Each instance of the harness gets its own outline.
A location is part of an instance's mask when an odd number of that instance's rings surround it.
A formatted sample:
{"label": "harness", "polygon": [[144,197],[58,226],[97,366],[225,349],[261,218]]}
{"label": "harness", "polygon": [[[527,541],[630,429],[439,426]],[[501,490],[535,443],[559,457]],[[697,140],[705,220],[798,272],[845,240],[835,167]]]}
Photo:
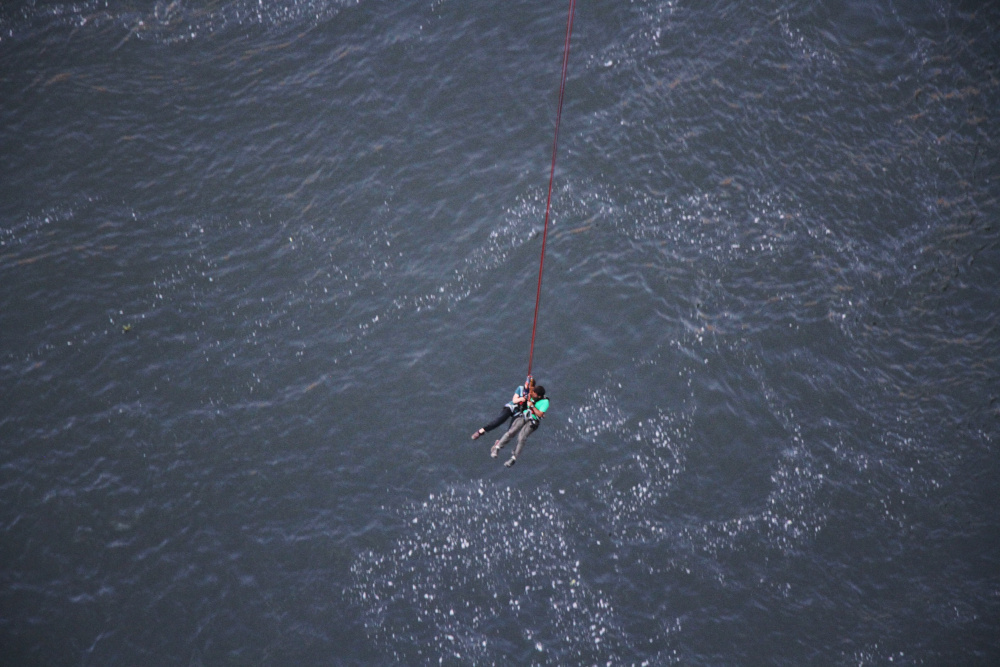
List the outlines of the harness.
{"label": "harness", "polygon": [[[535,414],[534,413],[529,406],[523,410],[522,414],[526,420],[533,425],[537,426],[540,422],[540,417]],[[546,395],[545,397],[538,399],[538,401],[546,401],[545,410],[541,410],[544,415],[549,406],[549,399]]]}

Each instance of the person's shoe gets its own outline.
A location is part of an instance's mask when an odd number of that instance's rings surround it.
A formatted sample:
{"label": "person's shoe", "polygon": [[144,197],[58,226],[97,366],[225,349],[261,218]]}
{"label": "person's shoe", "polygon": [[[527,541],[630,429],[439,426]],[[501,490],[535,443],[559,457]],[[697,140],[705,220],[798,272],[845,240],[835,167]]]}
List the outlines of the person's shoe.
{"label": "person's shoe", "polygon": [[501,448],[500,442],[498,439],[494,444],[491,449],[491,458],[498,458],[498,453]]}
{"label": "person's shoe", "polygon": [[516,457],[512,456],[508,461],[506,461],[504,465],[509,468],[514,466],[516,462]]}
{"label": "person's shoe", "polygon": [[478,429],[471,437],[472,441],[473,440],[477,439],[486,432],[482,429]]}

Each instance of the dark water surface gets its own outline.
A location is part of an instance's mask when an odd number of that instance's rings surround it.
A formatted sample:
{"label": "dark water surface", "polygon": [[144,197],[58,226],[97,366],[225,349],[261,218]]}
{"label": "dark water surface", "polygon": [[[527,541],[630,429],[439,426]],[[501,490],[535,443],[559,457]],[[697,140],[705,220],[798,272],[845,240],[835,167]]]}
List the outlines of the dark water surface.
{"label": "dark water surface", "polygon": [[928,1],[582,2],[577,6],[534,368],[553,399],[551,412],[512,470],[487,455],[494,434],[473,443],[468,436],[497,411],[526,371],[567,2],[457,0],[4,2],[0,17],[0,663],[7,665],[651,664],[716,665],[991,665],[1000,662],[1000,232],[1000,8],[996,3]]}

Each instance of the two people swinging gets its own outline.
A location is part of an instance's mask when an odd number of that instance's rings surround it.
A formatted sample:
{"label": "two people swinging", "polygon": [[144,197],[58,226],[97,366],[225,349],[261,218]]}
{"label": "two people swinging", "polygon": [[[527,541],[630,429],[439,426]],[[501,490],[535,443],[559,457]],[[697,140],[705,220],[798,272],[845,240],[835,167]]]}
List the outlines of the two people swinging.
{"label": "two people swinging", "polygon": [[513,467],[523,448],[527,437],[536,430],[549,407],[549,400],[545,395],[545,387],[536,384],[534,378],[529,375],[524,384],[518,386],[510,402],[504,405],[499,415],[495,419],[479,429],[470,437],[474,440],[509,420],[508,427],[503,436],[495,442],[491,449],[491,457],[497,458],[500,450],[513,438],[517,436],[517,443],[514,453],[509,460],[505,462],[505,467]]}

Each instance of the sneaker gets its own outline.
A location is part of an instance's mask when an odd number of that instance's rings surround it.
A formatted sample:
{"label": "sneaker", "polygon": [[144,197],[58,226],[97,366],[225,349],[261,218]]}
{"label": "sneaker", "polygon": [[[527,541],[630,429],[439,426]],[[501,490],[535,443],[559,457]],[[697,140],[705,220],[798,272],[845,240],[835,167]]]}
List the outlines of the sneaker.
{"label": "sneaker", "polygon": [[475,432],[471,437],[472,441],[473,440],[477,439],[486,432],[481,429]]}
{"label": "sneaker", "polygon": [[501,448],[499,439],[494,444],[491,449],[491,458],[498,458],[498,453]]}
{"label": "sneaker", "polygon": [[512,456],[508,461],[506,461],[504,465],[509,468],[516,464],[516,458]]}

